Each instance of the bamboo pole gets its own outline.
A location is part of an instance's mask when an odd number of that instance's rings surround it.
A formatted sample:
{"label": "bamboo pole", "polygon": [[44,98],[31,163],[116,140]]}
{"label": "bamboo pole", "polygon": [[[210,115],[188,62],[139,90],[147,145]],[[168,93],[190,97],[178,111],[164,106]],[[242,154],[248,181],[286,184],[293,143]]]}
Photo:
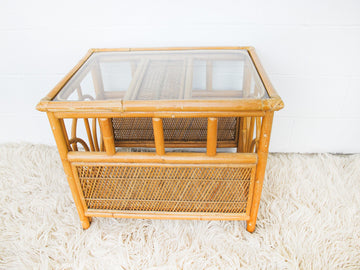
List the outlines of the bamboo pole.
{"label": "bamboo pole", "polygon": [[[76,138],[77,124],[77,118],[73,118],[72,122],[71,133],[71,139]],[[76,142],[72,144],[73,151],[78,151],[77,143]]]}
{"label": "bamboo pole", "polygon": [[114,139],[113,130],[110,118],[99,118],[99,120],[100,128],[102,132],[102,136],[105,148],[107,155],[113,155],[116,153],[115,148]]}
{"label": "bamboo pole", "polygon": [[118,218],[126,218],[149,219],[162,219],[171,220],[175,219],[194,220],[248,220],[249,216],[244,213],[237,213],[236,214],[230,213],[214,213],[208,212],[204,213],[200,212],[178,212],[152,211],[133,211],[125,210],[127,211],[115,210],[106,210],[90,209],[85,212],[89,216],[97,217]]}
{"label": "bamboo pole", "polygon": [[93,139],[94,143],[95,151],[99,151],[99,148],[97,134],[96,123],[97,119],[96,118],[92,118],[92,131]]}
{"label": "bamboo pole", "polygon": [[237,152],[243,152],[243,153],[247,151],[246,146],[248,129],[247,126],[247,118],[249,117],[241,117],[240,120],[240,131],[238,145]]}
{"label": "bamboo pole", "polygon": [[208,118],[207,138],[207,155],[210,156],[214,156],[216,155],[217,141],[217,131],[218,119],[216,118]]}
{"label": "bamboo pole", "polygon": [[72,170],[71,165],[67,158],[68,152],[68,147],[64,135],[65,129],[64,131],[59,119],[55,118],[54,113],[47,113],[48,117],[54,136],[60,156],[67,178],[71,191],[83,228],[85,229],[89,228],[90,224],[89,218],[85,216],[85,209],[81,201],[80,193],[75,182],[74,177]]}
{"label": "bamboo pole", "polygon": [[256,117],[256,134],[255,141],[256,151],[257,151],[260,138],[261,128],[261,121],[262,121],[261,117]]}
{"label": "bamboo pole", "polygon": [[91,132],[89,123],[88,118],[84,118],[84,123],[86,130],[91,151],[95,151],[94,143],[93,140]]}
{"label": "bamboo pole", "polygon": [[64,132],[64,136],[68,151],[70,151],[71,150],[69,141],[68,134],[66,130],[64,119],[59,119],[62,129]]}
{"label": "bamboo pole", "polygon": [[122,118],[126,117],[130,118],[137,117],[142,117],[171,118],[175,118],[198,117],[239,117],[254,116],[261,117],[266,114],[262,111],[249,111],[227,112],[215,112],[210,110],[207,112],[190,111],[182,112],[168,111],[146,112],[94,112],[96,111],[88,112],[64,112],[62,111],[54,112],[55,116],[59,118],[95,118],[99,117],[108,118]]}
{"label": "bamboo pole", "polygon": [[232,164],[232,167],[249,167],[249,165],[255,165],[258,161],[256,153],[217,153],[215,157],[210,157],[205,153],[175,152],[166,153],[162,156],[152,152],[117,152],[113,157],[101,152],[68,152],[68,160],[75,164],[84,165],[90,163],[96,164],[107,163],[130,163],[134,166],[149,166],[145,163],[162,164],[189,164],[198,167],[198,164],[202,164],[220,166],[222,163],[225,167],[229,164]]}
{"label": "bamboo pole", "polygon": [[258,158],[258,162],[256,170],[254,189],[250,214],[250,218],[247,222],[247,230],[252,233],[255,229],[257,214],[258,212],[261,195],[266,166],[268,153],[269,144],[272,125],[273,117],[273,111],[268,111],[265,115],[262,122],[261,132],[259,146],[257,150]]}
{"label": "bamboo pole", "polygon": [[161,118],[153,118],[152,121],[153,121],[154,137],[155,142],[156,152],[158,155],[163,155],[165,154],[164,135],[163,127],[163,123]]}
{"label": "bamboo pole", "polygon": [[250,120],[249,126],[247,140],[246,151],[249,152],[250,152],[251,145],[253,138],[254,129],[255,121],[255,117],[249,117],[249,122]]}
{"label": "bamboo pole", "polygon": [[81,101],[66,101],[40,102],[36,108],[41,111],[62,112],[71,112],[69,113],[80,112],[92,113],[96,112],[100,113],[113,112],[117,113],[122,112],[157,112],[161,111],[182,112],[188,111],[189,112],[237,112],[241,113],[243,111],[266,111],[271,109],[273,105],[272,102],[277,102],[279,101],[268,99],[232,99],[221,97],[213,100],[197,99],[192,99],[192,83],[187,77],[184,100],[157,100],[155,103],[154,100],[125,100],[101,100]]}

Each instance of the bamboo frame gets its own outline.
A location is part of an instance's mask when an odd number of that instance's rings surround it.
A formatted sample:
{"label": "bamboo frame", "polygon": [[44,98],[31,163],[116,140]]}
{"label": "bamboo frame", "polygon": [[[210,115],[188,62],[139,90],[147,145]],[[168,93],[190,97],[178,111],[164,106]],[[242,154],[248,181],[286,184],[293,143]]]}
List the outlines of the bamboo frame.
{"label": "bamboo frame", "polygon": [[[130,109],[149,111],[158,111],[158,109],[151,106],[143,101],[129,101],[123,103],[119,101],[112,102],[108,100],[104,101],[84,101],[72,102],[70,101],[56,102],[51,101],[76,72],[90,57],[93,53],[98,52],[121,51],[148,51],[161,50],[165,51],[176,50],[247,50],[255,66],[268,93],[270,98],[265,100],[256,100],[252,99],[246,100],[240,99],[229,102],[225,100],[221,102],[225,106],[221,106],[220,100],[216,107],[219,112],[234,105],[233,111],[250,110],[279,110],[283,108],[284,104],[272,86],[259,61],[254,49],[251,47],[192,47],[188,48],[152,48],[148,49],[144,48],[126,49],[91,49],[88,53],[72,71],[37,105],[37,109],[41,111],[79,111],[86,112],[95,110],[104,112],[111,111],[133,111]],[[188,106],[190,103],[186,101],[171,101],[170,105],[168,100],[158,102],[161,107],[167,107],[166,104],[173,108],[180,107],[186,110],[192,110]],[[191,102],[196,104],[196,108],[200,111],[206,111],[212,102],[201,100],[191,100]],[[192,84],[192,74],[191,69],[189,69],[185,85],[185,98],[190,98],[191,94],[189,90]],[[192,60],[188,60],[189,67]],[[125,96],[126,101],[129,97]],[[139,83],[136,79],[133,81]],[[146,109],[143,107],[145,105]]]}
{"label": "bamboo frame", "polygon": [[156,153],[148,152],[121,152],[123,153],[118,152],[111,156],[101,152],[68,152],[67,158],[70,162],[78,164],[87,163],[95,163],[97,162],[105,164],[118,163],[141,163],[164,164],[236,164],[239,166],[257,165],[258,159],[257,154],[253,153],[217,153],[216,156],[210,157],[205,153],[192,153],[182,152],[178,153],[170,152],[161,156]]}
{"label": "bamboo frame", "polygon": [[189,213],[185,212],[181,213],[176,213],[176,215],[172,212],[156,212],[142,211],[144,212],[138,211],[117,211],[95,210],[85,210],[85,215],[89,217],[96,217],[119,218],[125,218],[148,219],[164,219],[171,220],[176,219],[176,220],[180,219],[185,220],[229,220],[227,221],[234,220],[247,220],[251,217],[245,214],[229,214],[207,213]]}
{"label": "bamboo frame", "polygon": [[84,123],[86,130],[86,132],[87,134],[90,147],[91,152],[92,151],[95,151],[94,141],[93,140],[91,132],[89,123],[88,118],[84,118]]}
{"label": "bamboo frame", "polygon": [[81,202],[80,197],[80,192],[76,185],[73,174],[70,162],[67,160],[68,150],[68,145],[65,139],[65,135],[64,135],[66,131],[64,130],[60,120],[54,117],[53,113],[47,113],[48,117],[55,139],[64,169],[67,176],[68,181],[71,191],[83,228],[86,229],[90,226],[90,222],[89,218],[85,216],[84,210],[85,210]]}
{"label": "bamboo frame", "polygon": [[251,209],[250,218],[247,222],[247,230],[252,233],[255,230],[256,220],[260,202],[260,200],[265,172],[267,160],[271,131],[274,112],[267,112],[262,122],[261,132],[260,137],[259,147],[257,150],[258,160],[257,169],[256,171],[252,205]]}
{"label": "bamboo frame", "polygon": [[114,136],[111,121],[109,118],[100,118],[99,120],[100,128],[102,133],[102,137],[104,142],[105,148],[107,155],[114,155],[116,151],[115,152]]}
{"label": "bamboo frame", "polygon": [[210,156],[214,156],[216,155],[217,141],[217,137],[218,119],[216,118],[208,118],[207,140],[207,155]]}
{"label": "bamboo frame", "polygon": [[164,135],[162,119],[158,118],[153,118],[152,121],[153,122],[154,136],[156,151],[157,154],[160,155],[164,155],[165,153]]}
{"label": "bamboo frame", "polygon": [[[197,47],[179,48],[136,48],[114,49],[91,49],[85,56],[44,99],[38,103],[37,109],[47,113],[63,165],[80,219],[84,230],[90,226],[90,217],[157,218],[247,220],[247,231],[254,232],[261,194],[267,159],[270,136],[274,112],[283,108],[284,104],[272,86],[253,48],[249,47]],[[98,210],[89,208],[76,166],[93,166],[99,167],[114,166],[118,167],[127,166],[138,168],[149,166],[156,168],[179,168],[183,166],[191,168],[250,168],[251,174],[244,170],[239,177],[244,177],[243,181],[249,181],[247,188],[247,203],[245,212],[234,213],[190,212],[146,211]],[[142,80],[151,60],[145,58],[138,64],[131,62],[133,79],[127,92],[105,92],[98,63],[90,69],[89,61],[97,61],[90,56],[99,52],[122,52],[137,51],[146,56],[152,51],[165,51],[179,53],[179,60],[184,60],[184,65],[180,72],[181,82],[177,100],[160,100],[156,101],[136,100]],[[213,60],[232,60],[227,55],[227,50],[246,50],[250,57],[250,62],[244,66],[243,92],[221,91],[229,98],[221,100],[218,91],[213,89]],[[164,141],[163,118],[196,118],[198,117],[208,118],[206,141]],[[152,142],[141,140],[115,142],[112,118],[124,118],[148,117],[152,119],[154,138]],[[217,141],[220,134],[218,117],[237,117],[234,141]],[[193,60],[206,60],[206,90],[193,91]],[[242,95],[246,97],[251,85],[250,77],[253,72],[259,73],[259,79],[266,89],[268,97],[263,99],[247,98],[236,98]],[[110,98],[114,100],[93,100],[94,98],[82,93],[80,83],[85,73],[78,74],[79,69],[85,65],[92,75],[97,99]],[[116,152],[115,146],[144,147],[155,147],[156,152],[136,153]],[[165,152],[165,147],[206,147],[206,153]],[[224,199],[227,195],[220,182],[208,194],[210,201],[214,198]],[[57,101],[53,100],[65,85],[75,74],[76,88],[70,89]],[[78,118],[84,118],[85,136],[90,146],[77,134]],[[205,50],[222,50],[222,54],[215,59],[207,60]],[[204,54],[193,58],[180,54],[189,50],[204,50]],[[218,147],[237,147],[237,153],[217,153]],[[66,131],[64,119],[73,119],[70,140]],[[77,92],[80,101],[69,101],[65,100],[73,91]],[[209,91],[214,99],[199,99]],[[78,152],[77,143],[82,144],[86,152]],[[97,120],[100,126],[99,139],[97,132]],[[159,55],[156,59],[166,59],[165,55]],[[206,202],[204,207],[211,207],[211,202]],[[203,171],[198,177],[207,177]],[[138,192],[143,193],[146,187],[142,187]],[[116,60],[109,56],[106,61]],[[88,118],[93,118],[90,126]]]}

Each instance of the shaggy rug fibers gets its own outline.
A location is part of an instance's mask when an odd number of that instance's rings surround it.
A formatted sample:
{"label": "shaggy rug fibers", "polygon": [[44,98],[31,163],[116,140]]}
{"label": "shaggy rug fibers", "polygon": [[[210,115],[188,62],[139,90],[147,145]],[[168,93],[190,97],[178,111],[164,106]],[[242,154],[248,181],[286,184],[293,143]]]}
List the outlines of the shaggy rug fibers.
{"label": "shaggy rug fibers", "polygon": [[309,155],[293,154],[270,154],[268,164],[256,229],[252,235],[246,231],[244,222],[224,221],[193,221],[116,219],[94,218],[91,227],[87,230],[82,230],[56,148],[42,145],[20,144],[0,145],[0,269],[240,269],[360,269],[360,155],[342,155],[320,154]]}

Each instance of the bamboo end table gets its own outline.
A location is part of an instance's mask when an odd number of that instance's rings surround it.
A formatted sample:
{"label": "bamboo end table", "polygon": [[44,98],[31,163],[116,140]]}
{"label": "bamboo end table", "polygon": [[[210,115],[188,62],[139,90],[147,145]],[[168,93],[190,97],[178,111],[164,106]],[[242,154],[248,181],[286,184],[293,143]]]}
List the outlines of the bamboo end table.
{"label": "bamboo end table", "polygon": [[268,79],[252,47],[236,47],[206,48],[111,49],[92,49],[52,91],[38,103],[37,109],[47,113],[67,178],[83,228],[87,230],[93,217],[184,219],[206,219],[247,220],[247,231],[254,232],[264,177],[274,111],[282,109],[284,105]]}

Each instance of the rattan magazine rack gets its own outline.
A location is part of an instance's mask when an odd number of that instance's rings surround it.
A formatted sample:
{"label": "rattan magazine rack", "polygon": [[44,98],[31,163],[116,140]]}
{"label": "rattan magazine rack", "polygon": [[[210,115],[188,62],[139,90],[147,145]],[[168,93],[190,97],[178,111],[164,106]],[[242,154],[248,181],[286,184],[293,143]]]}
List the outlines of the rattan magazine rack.
{"label": "rattan magazine rack", "polygon": [[271,85],[252,47],[205,48],[115,49],[92,49],[54,89],[37,105],[37,109],[47,113],[68,181],[83,228],[88,228],[93,217],[247,220],[247,231],[254,231],[263,183],[274,111],[283,109],[283,102]]}

